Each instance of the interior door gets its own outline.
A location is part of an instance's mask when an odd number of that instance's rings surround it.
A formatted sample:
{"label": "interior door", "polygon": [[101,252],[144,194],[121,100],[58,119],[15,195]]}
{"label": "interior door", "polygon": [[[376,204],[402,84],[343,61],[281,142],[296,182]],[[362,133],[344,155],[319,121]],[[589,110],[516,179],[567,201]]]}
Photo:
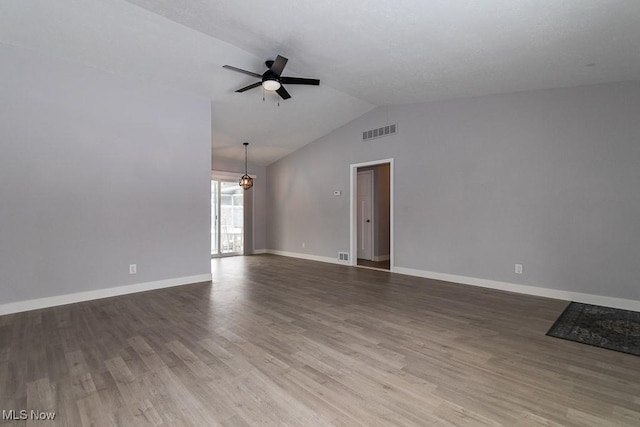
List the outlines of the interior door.
{"label": "interior door", "polygon": [[358,242],[357,259],[372,260],[373,256],[373,198],[374,178],[373,171],[370,170],[366,171],[359,171],[357,174],[357,206]]}

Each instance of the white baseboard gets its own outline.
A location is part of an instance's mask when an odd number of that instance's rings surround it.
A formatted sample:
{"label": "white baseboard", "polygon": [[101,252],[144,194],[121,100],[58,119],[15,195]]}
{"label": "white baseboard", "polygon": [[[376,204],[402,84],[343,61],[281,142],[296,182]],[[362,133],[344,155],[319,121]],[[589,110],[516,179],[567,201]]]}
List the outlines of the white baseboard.
{"label": "white baseboard", "polygon": [[344,265],[350,265],[349,262],[340,261],[336,258],[327,257],[308,254],[299,253],[284,251],[270,249],[266,249],[267,253],[277,255],[296,258],[315,261]]}
{"label": "white baseboard", "polygon": [[89,291],[41,298],[14,302],[0,305],[0,315],[3,315],[57,306],[122,295],[189,284],[210,281],[212,280],[212,274],[204,274],[184,277],[155,281]]}
{"label": "white baseboard", "polygon": [[377,262],[390,260],[390,255],[388,254],[384,255],[374,256],[372,258],[372,261]]}
{"label": "white baseboard", "polygon": [[268,250],[266,249],[254,249],[253,254],[256,255],[260,254],[264,254],[268,253]]}
{"label": "white baseboard", "polygon": [[635,311],[640,311],[640,301],[575,292],[510,283],[464,276],[413,269],[401,267],[394,267],[393,272],[401,274],[463,284],[524,294],[582,303],[616,308]]}
{"label": "white baseboard", "polygon": [[[518,284],[444,273],[440,273],[401,267],[393,267],[392,272],[395,273],[474,286],[536,296],[603,306],[635,311],[640,311],[640,301],[613,297],[590,294]],[[272,254],[329,263],[336,264],[351,265],[333,258],[269,249],[265,252]]]}

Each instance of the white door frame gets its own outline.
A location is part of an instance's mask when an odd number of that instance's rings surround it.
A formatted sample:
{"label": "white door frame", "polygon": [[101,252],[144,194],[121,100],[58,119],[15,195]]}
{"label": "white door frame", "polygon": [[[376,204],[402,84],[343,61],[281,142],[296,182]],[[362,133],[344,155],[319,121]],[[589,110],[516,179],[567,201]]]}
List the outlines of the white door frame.
{"label": "white door frame", "polygon": [[[211,258],[219,258],[237,256],[241,256],[249,253],[253,253],[255,246],[255,216],[253,212],[251,212],[252,220],[252,236],[250,248],[245,238],[246,234],[246,230],[243,224],[243,252],[221,253],[220,226],[218,222],[217,236],[218,242],[217,241],[218,253],[214,255],[212,253]],[[238,182],[240,176],[244,175],[244,172],[235,172],[212,170],[210,177],[211,180],[230,182]],[[254,201],[255,203],[254,191],[251,191],[251,206],[254,211]],[[220,185],[218,191],[218,214],[220,210]],[[243,217],[246,217],[247,213],[245,210],[246,203],[243,203]],[[243,198],[247,199],[247,192],[243,191]],[[248,175],[256,180],[256,175],[252,174]]]}
{"label": "white door frame", "polygon": [[357,168],[386,164],[390,164],[390,214],[389,218],[390,226],[390,271],[394,271],[394,180],[394,158],[389,158],[361,163],[351,164],[350,167],[350,264],[352,266],[357,266]]}

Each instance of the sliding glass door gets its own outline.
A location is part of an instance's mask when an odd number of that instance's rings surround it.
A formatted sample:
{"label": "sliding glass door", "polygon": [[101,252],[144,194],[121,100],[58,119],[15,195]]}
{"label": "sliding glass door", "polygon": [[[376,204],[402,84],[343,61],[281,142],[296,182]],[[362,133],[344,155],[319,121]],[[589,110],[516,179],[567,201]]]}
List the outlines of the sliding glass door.
{"label": "sliding glass door", "polygon": [[236,181],[212,180],[211,185],[211,210],[212,214],[211,223],[211,252],[212,256],[240,255],[244,253],[244,215],[243,190]]}

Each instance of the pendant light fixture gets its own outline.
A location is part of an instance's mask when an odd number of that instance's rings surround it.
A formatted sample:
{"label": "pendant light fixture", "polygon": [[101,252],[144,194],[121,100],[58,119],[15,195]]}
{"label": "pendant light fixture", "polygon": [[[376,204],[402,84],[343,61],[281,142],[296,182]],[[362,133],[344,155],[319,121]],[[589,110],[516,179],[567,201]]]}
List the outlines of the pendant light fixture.
{"label": "pendant light fixture", "polygon": [[247,151],[249,143],[248,142],[244,142],[243,144],[245,148],[245,174],[241,177],[239,181],[239,185],[245,190],[246,190],[250,189],[253,185],[253,178],[252,178],[248,175],[247,160]]}

